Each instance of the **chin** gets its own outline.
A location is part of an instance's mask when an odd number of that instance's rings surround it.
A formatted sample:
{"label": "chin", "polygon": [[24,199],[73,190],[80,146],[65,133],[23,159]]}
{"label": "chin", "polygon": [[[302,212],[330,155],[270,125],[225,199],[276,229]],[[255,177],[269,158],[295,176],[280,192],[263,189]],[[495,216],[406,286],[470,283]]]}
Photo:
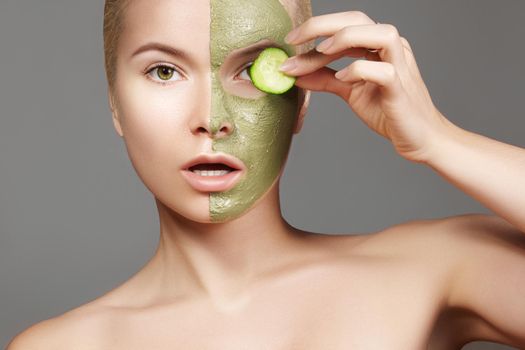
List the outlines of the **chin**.
{"label": "chin", "polygon": [[243,216],[249,211],[253,208],[253,207],[247,210],[241,211],[236,211],[232,213],[231,214],[227,212],[220,215],[214,216],[210,214],[211,218],[210,222],[213,223],[218,224],[230,222],[234,221],[239,218]]}
{"label": "chin", "polygon": [[200,197],[191,199],[186,198],[181,201],[180,198],[185,197],[183,196],[179,197],[174,200],[173,198],[165,199],[155,195],[155,201],[160,214],[163,215],[173,216],[177,220],[186,221],[184,220],[200,223],[212,223],[209,211],[209,201],[208,194],[202,194]]}
{"label": "chin", "polygon": [[[246,215],[253,210],[261,205],[265,206],[269,203],[264,203],[264,199],[269,199],[271,204],[273,199],[268,197],[278,197],[275,193],[279,191],[279,182],[280,176],[277,176],[269,188],[265,190],[263,194],[255,198],[247,193],[243,193],[244,199],[242,196],[237,200],[233,200],[227,196],[221,200],[212,205],[213,197],[214,193],[207,193],[201,192],[198,196],[181,193],[168,195],[160,195],[154,196],[158,208],[161,215],[171,216],[178,220],[206,224],[222,224],[234,221]],[[220,197],[221,193],[215,193]],[[217,203],[221,205],[216,206]]]}
{"label": "chin", "polygon": [[208,204],[204,209],[202,206],[198,207],[192,206],[186,206],[183,208],[176,208],[169,206],[164,203],[160,204],[173,215],[179,217],[179,219],[204,224],[222,224],[234,221],[239,218],[246,214],[251,208],[247,210],[240,212],[235,211],[233,214],[226,213],[219,218],[211,217]]}
{"label": "chin", "polygon": [[[279,188],[280,175],[274,179],[272,184],[260,195],[256,197],[249,193],[242,193],[246,195],[238,201],[228,199],[222,202],[219,199],[218,203],[223,205],[213,208],[211,196],[210,198],[210,215],[213,223],[223,223],[233,221],[247,215],[252,211],[259,207],[259,212],[263,212],[267,210],[273,210],[275,206],[279,207],[279,200],[278,196]],[[251,213],[255,215],[255,217],[261,213]]]}

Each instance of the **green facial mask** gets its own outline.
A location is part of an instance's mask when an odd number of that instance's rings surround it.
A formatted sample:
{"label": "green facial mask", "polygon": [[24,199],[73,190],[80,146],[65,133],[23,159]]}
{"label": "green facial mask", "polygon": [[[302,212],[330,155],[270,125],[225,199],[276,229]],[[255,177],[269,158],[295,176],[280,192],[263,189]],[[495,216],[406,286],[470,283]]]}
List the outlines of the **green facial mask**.
{"label": "green facial mask", "polygon": [[219,70],[227,55],[233,50],[248,46],[266,38],[273,40],[280,45],[290,56],[295,55],[295,48],[285,43],[283,38],[294,28],[290,17],[278,0],[210,0],[211,12],[210,45],[212,77],[211,120],[211,132],[217,132],[222,122],[227,121],[233,126],[233,132],[228,136],[213,141],[212,147],[214,151],[230,154],[242,160],[248,170],[231,190],[223,192],[214,192],[210,194],[210,216],[212,221],[219,222],[238,217],[252,207],[255,202],[265,194],[281,171],[290,147],[298,106],[298,88],[294,87],[286,93],[281,95],[266,94],[258,99],[240,97],[224,90],[221,83]]}

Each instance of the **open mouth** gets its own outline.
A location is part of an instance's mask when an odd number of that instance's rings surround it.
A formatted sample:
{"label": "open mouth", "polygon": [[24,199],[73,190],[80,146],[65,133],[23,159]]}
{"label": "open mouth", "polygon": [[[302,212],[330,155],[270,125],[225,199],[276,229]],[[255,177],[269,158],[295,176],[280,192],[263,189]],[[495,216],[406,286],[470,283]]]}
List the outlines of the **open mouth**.
{"label": "open mouth", "polygon": [[244,163],[240,160],[231,155],[225,154],[218,154],[202,154],[192,159],[181,167],[181,174],[195,190],[203,192],[218,192],[227,191],[234,187],[239,182],[246,170]]}
{"label": "open mouth", "polygon": [[201,163],[190,167],[188,170],[198,175],[203,176],[223,176],[228,174],[232,172],[238,171],[240,170],[231,167],[223,163]]}

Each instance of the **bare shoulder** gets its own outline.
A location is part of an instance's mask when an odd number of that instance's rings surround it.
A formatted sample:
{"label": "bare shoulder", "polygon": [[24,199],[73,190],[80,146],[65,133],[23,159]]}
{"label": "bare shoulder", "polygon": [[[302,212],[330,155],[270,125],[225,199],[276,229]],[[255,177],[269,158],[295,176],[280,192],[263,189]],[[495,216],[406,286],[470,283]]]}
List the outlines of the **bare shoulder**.
{"label": "bare shoulder", "polygon": [[441,218],[423,219],[412,220],[394,225],[371,235],[366,248],[384,252],[420,255],[425,256],[438,256],[454,255],[472,247],[471,243],[475,241],[479,245],[516,244],[521,245],[525,239],[525,235],[510,223],[499,216],[475,213],[468,213]]}
{"label": "bare shoulder", "polygon": [[427,258],[432,258],[433,254],[441,255],[445,253],[447,248],[450,248],[450,241],[453,237],[452,233],[454,225],[457,226],[464,218],[474,214],[468,214],[442,218],[419,219],[415,219],[395,224],[373,233],[367,234],[367,238],[359,248],[369,254],[381,256],[400,256],[414,258],[418,257]]}
{"label": "bare shoulder", "polygon": [[416,247],[422,244],[427,245],[430,250],[428,243],[437,244],[438,253],[446,255],[447,253],[456,255],[459,259],[464,257],[466,252],[481,249],[499,250],[503,249],[508,251],[525,248],[525,234],[518,229],[513,225],[504,219],[496,215],[492,215],[476,213],[469,213],[442,218],[426,220],[417,220],[405,223],[397,227],[398,235],[407,237],[405,241],[413,239]]}
{"label": "bare shoulder", "polygon": [[468,214],[452,217],[450,218],[447,223],[452,235],[455,235],[462,239],[471,240],[475,240],[481,244],[496,245],[516,244],[523,247],[525,242],[525,234],[516,227],[501,217],[496,215],[476,214]]}
{"label": "bare shoulder", "polygon": [[103,339],[102,336],[110,332],[110,313],[102,307],[89,304],[86,304],[57,316],[39,322],[32,325],[15,336],[7,346],[6,350],[44,350],[51,349],[55,350],[68,349],[93,349],[100,348],[100,344],[95,343],[97,339]]}
{"label": "bare shoulder", "polygon": [[337,252],[339,257],[349,257],[353,262],[355,258],[363,257],[376,259],[376,261],[386,261],[390,271],[397,265],[391,264],[394,260],[401,263],[397,266],[402,269],[411,268],[415,271],[421,273],[423,269],[426,275],[435,277],[432,288],[442,288],[443,293],[446,293],[448,283],[451,283],[458,265],[464,260],[464,250],[469,248],[469,240],[479,239],[480,227],[486,227],[485,232],[494,232],[489,226],[499,226],[501,230],[512,230],[511,226],[500,218],[481,214],[463,214],[448,217],[436,218],[415,219],[399,223],[386,227],[375,232],[354,234],[352,233],[342,234],[319,235],[315,239],[315,246],[324,246],[331,253]]}
{"label": "bare shoulder", "polygon": [[441,218],[414,219],[389,226],[375,232],[365,233],[358,233],[314,235],[313,241],[317,247],[321,243],[332,252],[340,252],[344,255],[363,255],[381,257],[393,256],[411,258],[421,258],[429,260],[436,259],[443,263],[446,256],[456,255],[465,246],[464,242],[469,239],[478,239],[481,232],[493,232],[495,226],[504,231],[512,231],[513,229],[511,225],[499,217],[482,214],[463,214]]}
{"label": "bare shoulder", "polygon": [[[435,272],[437,276],[443,277],[442,281],[449,283],[451,287],[461,265],[465,264],[466,257],[473,255],[484,256],[480,252],[491,253],[500,250],[502,255],[508,254],[520,247],[525,250],[525,235],[511,224],[499,216],[474,213],[469,213],[440,218],[420,219],[411,220],[394,225],[372,234],[360,245],[356,251],[363,251],[367,255],[382,257],[396,257],[411,262],[412,266],[419,266],[427,268],[429,272]],[[443,285],[446,291],[447,286]]]}

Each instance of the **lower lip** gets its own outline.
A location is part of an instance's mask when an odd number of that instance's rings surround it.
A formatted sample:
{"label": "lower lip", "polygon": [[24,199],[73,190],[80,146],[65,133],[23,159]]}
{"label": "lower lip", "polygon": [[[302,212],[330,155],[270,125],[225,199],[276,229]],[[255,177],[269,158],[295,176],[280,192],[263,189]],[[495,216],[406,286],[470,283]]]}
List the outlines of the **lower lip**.
{"label": "lower lip", "polygon": [[188,182],[195,190],[205,192],[215,192],[226,191],[230,189],[237,183],[241,176],[244,171],[236,170],[224,175],[220,176],[202,176],[188,170],[182,170],[182,174]]}

